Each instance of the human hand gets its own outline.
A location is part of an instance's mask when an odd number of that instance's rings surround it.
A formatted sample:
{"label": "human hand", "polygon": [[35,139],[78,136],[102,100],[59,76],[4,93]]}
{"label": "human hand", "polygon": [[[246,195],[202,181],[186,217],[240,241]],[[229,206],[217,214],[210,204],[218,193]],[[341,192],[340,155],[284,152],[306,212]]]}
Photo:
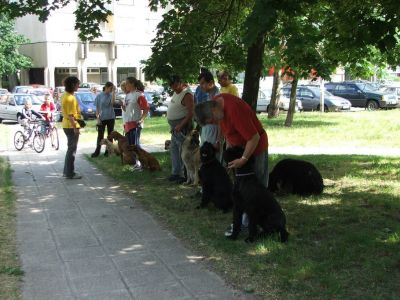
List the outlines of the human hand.
{"label": "human hand", "polygon": [[247,161],[243,158],[238,158],[240,159],[236,159],[228,163],[228,168],[241,168],[246,162]]}
{"label": "human hand", "polygon": [[79,135],[80,133],[80,132],[79,128],[74,128],[74,133],[75,135]]}
{"label": "human hand", "polygon": [[181,132],[182,128],[182,126],[178,124],[178,125],[175,126],[175,132]]}

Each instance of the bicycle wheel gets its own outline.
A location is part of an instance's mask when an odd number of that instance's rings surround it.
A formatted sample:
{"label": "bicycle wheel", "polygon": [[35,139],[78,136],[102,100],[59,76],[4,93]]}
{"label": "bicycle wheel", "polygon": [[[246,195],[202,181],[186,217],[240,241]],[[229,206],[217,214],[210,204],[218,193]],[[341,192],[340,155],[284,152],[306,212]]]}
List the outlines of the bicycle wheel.
{"label": "bicycle wheel", "polygon": [[18,151],[22,150],[25,144],[25,139],[22,131],[17,131],[14,136],[14,145],[17,151],[18,149]]}
{"label": "bicycle wheel", "polygon": [[43,134],[39,133],[35,134],[35,135],[33,139],[33,146],[34,150],[38,153],[40,153],[44,150],[45,146],[45,136]]}
{"label": "bicycle wheel", "polygon": [[59,142],[58,131],[56,127],[53,127],[50,132],[51,144],[54,149],[57,150],[59,149]]}

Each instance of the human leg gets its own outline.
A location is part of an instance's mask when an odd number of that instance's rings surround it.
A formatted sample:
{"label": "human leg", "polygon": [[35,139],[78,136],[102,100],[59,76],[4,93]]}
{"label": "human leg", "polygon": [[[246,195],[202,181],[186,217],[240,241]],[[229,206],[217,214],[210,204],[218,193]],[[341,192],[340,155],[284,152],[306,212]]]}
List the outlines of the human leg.
{"label": "human leg", "polygon": [[101,146],[100,142],[104,137],[105,128],[105,124],[102,122],[101,124],[97,125],[97,133],[98,131],[97,140],[96,148],[94,152],[95,153],[92,153],[91,157],[96,157],[100,154]]}
{"label": "human leg", "polygon": [[74,164],[78,141],[79,139],[79,135],[74,133],[74,129],[70,128],[64,128],[64,133],[66,134],[67,138],[67,149],[65,158],[64,171],[64,176],[68,178],[73,178],[75,174],[74,169]]}

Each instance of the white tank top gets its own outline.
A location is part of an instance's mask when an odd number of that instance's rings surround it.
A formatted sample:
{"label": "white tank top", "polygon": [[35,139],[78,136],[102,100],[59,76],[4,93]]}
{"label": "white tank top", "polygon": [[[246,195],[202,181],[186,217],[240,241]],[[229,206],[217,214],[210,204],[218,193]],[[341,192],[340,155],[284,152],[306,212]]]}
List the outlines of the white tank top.
{"label": "white tank top", "polygon": [[168,106],[167,115],[167,119],[170,120],[175,120],[182,119],[187,116],[188,111],[186,106],[182,105],[182,101],[186,94],[192,94],[190,88],[184,88],[178,95],[175,91],[172,97],[171,101]]}

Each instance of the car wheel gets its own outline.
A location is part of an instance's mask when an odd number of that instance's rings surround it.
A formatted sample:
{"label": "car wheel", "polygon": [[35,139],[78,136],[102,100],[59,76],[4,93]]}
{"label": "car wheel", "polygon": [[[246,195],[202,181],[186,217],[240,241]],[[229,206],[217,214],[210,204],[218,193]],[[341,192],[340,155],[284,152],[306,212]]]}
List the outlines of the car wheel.
{"label": "car wheel", "polygon": [[20,114],[18,114],[17,117],[17,121],[20,125],[21,123],[22,119]]}
{"label": "car wheel", "polygon": [[0,123],[2,123],[3,119],[0,118]]}
{"label": "car wheel", "polygon": [[372,100],[370,100],[367,102],[366,109],[370,111],[371,111],[379,109],[379,105],[376,101]]}

